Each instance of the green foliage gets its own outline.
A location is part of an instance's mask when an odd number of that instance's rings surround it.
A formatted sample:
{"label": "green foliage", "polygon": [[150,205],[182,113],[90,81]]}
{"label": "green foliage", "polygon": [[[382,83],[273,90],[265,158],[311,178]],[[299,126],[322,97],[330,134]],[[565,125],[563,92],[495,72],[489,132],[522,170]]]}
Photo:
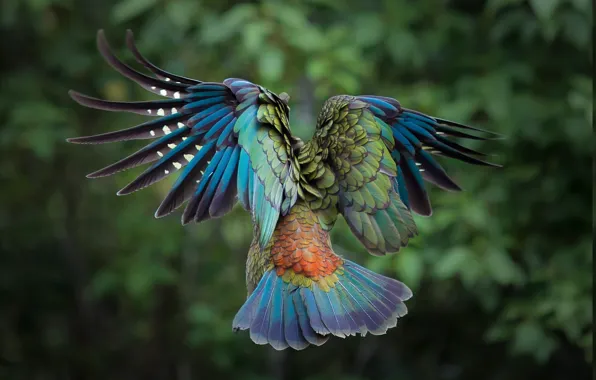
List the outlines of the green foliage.
{"label": "green foliage", "polygon": [[[0,379],[126,378],[369,379],[468,379],[587,378],[592,360],[592,252],[590,203],[593,112],[592,71],[593,62],[591,1],[583,0],[408,1],[404,0],[204,1],[115,0],[96,2],[77,0],[6,0],[0,4],[0,31],[2,38],[0,117],[2,124],[0,175],[3,204],[0,210]],[[74,104],[65,93],[71,88],[108,99],[147,99],[152,97],[108,68],[94,48],[95,31],[104,27],[115,49],[128,60],[123,41],[125,28],[134,30],[142,52],[164,69],[211,82],[238,75],[292,96],[292,128],[301,138],[311,135],[317,111],[326,97],[341,93],[395,96],[404,106],[502,133],[506,139],[468,146],[490,151],[504,169],[485,169],[442,161],[466,192],[454,194],[432,190],[433,217],[416,219],[421,236],[395,257],[369,257],[342,221],[332,233],[337,252],[404,281],[414,289],[409,316],[386,336],[332,340],[319,349],[279,353],[252,344],[246,334],[233,334],[230,322],[245,298],[244,263],[252,233],[249,215],[237,208],[224,219],[182,229],[177,216],[155,221],[153,214],[171,181],[123,198],[114,193],[134,177],[126,172],[109,179],[88,181],[83,175],[131,153],[138,143],[77,147],[64,142],[66,137],[111,131],[142,121],[141,117],[87,110]]]}

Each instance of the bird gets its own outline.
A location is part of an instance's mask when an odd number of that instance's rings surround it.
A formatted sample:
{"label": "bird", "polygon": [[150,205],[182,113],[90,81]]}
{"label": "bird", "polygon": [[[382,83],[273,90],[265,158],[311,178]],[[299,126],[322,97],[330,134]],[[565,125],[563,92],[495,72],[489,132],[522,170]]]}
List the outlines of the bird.
{"label": "bird", "polygon": [[414,295],[406,284],[368,269],[335,253],[330,240],[330,232],[341,215],[351,232],[371,255],[381,256],[397,252],[419,233],[412,215],[430,216],[432,209],[425,181],[450,192],[461,190],[437,161],[437,157],[445,157],[480,166],[500,167],[486,160],[487,155],[461,145],[453,139],[489,140],[500,138],[498,134],[405,108],[395,98],[372,95],[336,95],[325,101],[317,118],[314,135],[308,142],[292,135],[289,122],[290,98],[286,92],[278,94],[245,79],[229,78],[221,82],[206,82],[166,72],[147,60],[137,48],[132,31],[126,32],[126,44],[136,61],[147,73],[140,72],[120,60],[112,51],[103,30],[97,32],[97,47],[105,61],[117,71],[150,92],[165,97],[161,100],[125,102],[99,99],[70,90],[70,97],[82,106],[106,111],[129,112],[152,117],[149,121],[130,128],[82,137],[67,138],[68,143],[99,144],[133,140],[153,140],[141,149],[115,163],[89,174],[87,178],[100,178],[146,164],[150,166],[116,194],[127,195],[147,187],[175,173],[179,174],[155,213],[156,219],[169,215],[185,204],[181,219],[183,225],[224,216],[238,203],[251,214],[253,233],[246,264],[247,298],[232,321],[233,331],[247,330],[252,342],[279,350],[288,348],[299,350],[324,344],[332,337],[383,335],[408,313],[405,302]]}

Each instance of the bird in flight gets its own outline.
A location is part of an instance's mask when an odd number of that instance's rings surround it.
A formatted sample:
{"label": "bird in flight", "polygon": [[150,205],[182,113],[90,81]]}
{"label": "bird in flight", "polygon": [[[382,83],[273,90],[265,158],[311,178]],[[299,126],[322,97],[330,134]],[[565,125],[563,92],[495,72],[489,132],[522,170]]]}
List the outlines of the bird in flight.
{"label": "bird in flight", "polygon": [[[142,74],[121,61],[112,53],[102,29],[97,35],[98,49],[106,61],[117,71],[152,93],[164,96],[164,100],[121,102],[97,99],[71,90],[69,94],[80,105],[101,110],[128,112],[154,117],[149,121],[130,128],[91,136],[71,138],[66,141],[81,144],[96,144],[129,140],[155,140],[133,154],[87,176],[91,178],[104,177],[145,164],[152,164],[141,174],[117,193],[122,196],[140,190],[172,174],[181,172],[154,215],[159,218],[167,215],[186,203],[181,223],[200,222],[225,215],[238,202],[251,214],[254,237],[249,249],[246,270],[248,297],[233,320],[233,330],[250,330],[250,337],[256,344],[269,344],[278,351],[290,347],[297,350],[324,344],[330,336],[343,337],[359,334],[383,334],[408,312],[404,302],[412,296],[411,290],[401,282],[369,270],[334,253],[328,234],[341,214],[351,231],[372,255],[383,255],[396,252],[418,233],[412,214],[431,215],[431,206],[424,182],[429,182],[445,190],[461,190],[438,163],[435,157],[444,156],[477,165],[498,166],[482,159],[483,154],[458,144],[452,138],[484,140],[497,136],[492,133],[405,108],[394,98],[369,95],[355,96],[345,95],[333,96],[325,102],[318,117],[313,137],[307,143],[292,135],[289,122],[289,95],[278,94],[244,79],[230,78],[221,82],[205,82],[169,73],[149,62],[138,50],[131,31],[127,32],[126,42],[136,61],[153,75]],[[478,136],[472,132],[483,132],[485,137]]]}

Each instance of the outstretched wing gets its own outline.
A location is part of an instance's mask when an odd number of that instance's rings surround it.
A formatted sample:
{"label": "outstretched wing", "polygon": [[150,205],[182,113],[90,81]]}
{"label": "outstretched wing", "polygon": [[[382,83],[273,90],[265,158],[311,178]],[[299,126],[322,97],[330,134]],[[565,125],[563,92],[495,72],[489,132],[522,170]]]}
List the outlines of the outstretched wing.
{"label": "outstretched wing", "polygon": [[137,61],[154,74],[155,78],[138,72],[114,56],[101,30],[97,36],[98,48],[105,60],[119,72],[151,92],[170,98],[166,100],[131,102],[116,102],[97,99],[71,91],[70,96],[81,105],[102,110],[131,112],[158,118],[131,128],[92,136],[67,139],[74,143],[91,144],[143,139],[156,139],[153,142],[131,155],[109,166],[88,175],[92,178],[106,176],[147,163],[153,164],[117,194],[128,194],[144,188],[178,171],[180,175],[156,212],[156,217],[165,216],[189,200],[182,217],[182,223],[197,222],[226,214],[239,199],[244,208],[251,211],[261,246],[265,246],[270,239],[280,213],[285,214],[297,199],[298,190],[296,186],[298,175],[291,148],[292,139],[288,121],[289,107],[275,93],[242,79],[227,79],[222,83],[209,83],[171,74],[156,67],[141,55],[135,46],[132,33],[128,30],[127,43]]}
{"label": "outstretched wing", "polygon": [[322,197],[309,199],[311,207],[317,210],[322,224],[328,228],[332,227],[339,213],[343,215],[352,231],[371,253],[376,255],[399,251],[417,231],[410,211],[429,216],[432,210],[424,184],[424,179],[444,189],[456,191],[460,189],[438,164],[433,155],[441,155],[480,165],[497,166],[474,157],[482,154],[462,146],[448,139],[449,136],[473,139],[485,139],[460,131],[477,129],[402,108],[395,99],[373,96],[335,96],[326,102],[317,122],[317,129],[312,140],[304,145],[299,154],[301,173],[322,193]]}

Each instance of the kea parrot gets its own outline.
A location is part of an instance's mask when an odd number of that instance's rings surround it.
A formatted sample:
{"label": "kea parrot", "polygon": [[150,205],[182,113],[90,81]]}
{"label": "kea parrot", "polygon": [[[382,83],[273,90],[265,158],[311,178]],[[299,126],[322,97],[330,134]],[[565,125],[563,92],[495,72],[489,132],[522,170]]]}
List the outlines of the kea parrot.
{"label": "kea parrot", "polygon": [[92,178],[104,177],[145,164],[152,164],[141,174],[117,193],[122,196],[142,189],[176,172],[180,174],[154,215],[158,218],[168,215],[188,201],[182,214],[182,225],[223,216],[238,202],[252,215],[253,235],[246,265],[247,298],[231,323],[234,330],[249,330],[252,341],[280,350],[290,347],[296,350],[324,344],[330,336],[343,337],[359,334],[383,334],[408,312],[404,302],[413,296],[411,290],[403,283],[367,269],[334,253],[330,240],[330,231],[341,214],[349,228],[370,254],[383,255],[396,252],[418,233],[412,214],[431,215],[431,207],[424,180],[450,192],[461,190],[438,163],[435,157],[443,156],[478,165],[499,166],[479,158],[486,155],[453,142],[452,138],[487,140],[499,135],[405,108],[394,98],[371,95],[338,95],[327,100],[318,116],[314,136],[307,143],[292,135],[289,122],[289,96],[285,93],[278,94],[245,79],[229,78],[221,82],[205,82],[169,73],[152,64],[137,50],[131,30],[127,32],[126,43],[136,61],[153,75],[142,74],[121,61],[112,53],[102,29],[97,35],[97,45],[102,56],[114,69],[152,93],[164,96],[165,100],[126,102],[97,99],[71,90],[69,94],[78,104],[100,110],[129,112],[152,117],[148,122],[126,129],[66,140],[72,143],[95,144],[131,140],[155,139],[151,143],[126,158],[88,175]]}

